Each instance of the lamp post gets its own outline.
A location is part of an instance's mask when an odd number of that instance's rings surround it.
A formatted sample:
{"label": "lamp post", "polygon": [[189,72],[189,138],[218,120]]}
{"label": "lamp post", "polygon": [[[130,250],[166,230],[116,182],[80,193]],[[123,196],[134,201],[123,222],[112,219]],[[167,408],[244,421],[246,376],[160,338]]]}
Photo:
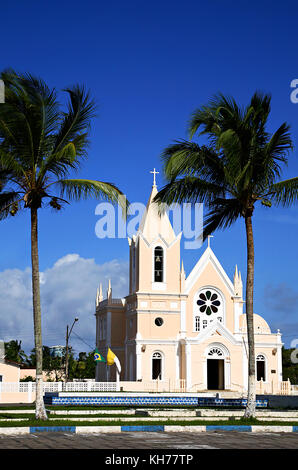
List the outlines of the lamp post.
{"label": "lamp post", "polygon": [[65,383],[67,383],[68,379],[68,370],[69,352],[69,339],[74,325],[79,319],[76,317],[73,322],[72,326],[71,327],[69,331],[69,327],[67,324],[66,333],[66,341],[65,358]]}

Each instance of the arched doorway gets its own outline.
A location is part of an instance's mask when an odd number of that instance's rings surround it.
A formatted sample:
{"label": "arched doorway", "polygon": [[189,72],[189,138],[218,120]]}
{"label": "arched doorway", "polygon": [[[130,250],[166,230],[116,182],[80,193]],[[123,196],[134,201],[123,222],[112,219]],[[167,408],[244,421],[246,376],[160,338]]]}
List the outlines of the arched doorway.
{"label": "arched doorway", "polygon": [[159,352],[154,352],[152,356],[152,380],[162,380],[163,378],[162,374],[163,375],[162,371],[163,367],[162,360],[162,354]]}
{"label": "arched doorway", "polygon": [[226,389],[229,382],[229,370],[230,363],[226,359],[228,355],[223,346],[219,345],[210,345],[207,350],[206,359],[206,384],[208,390],[222,390]]}
{"label": "arched doorway", "polygon": [[262,381],[266,381],[266,360],[264,355],[263,354],[259,354],[256,359],[256,369],[257,381],[264,380]]}

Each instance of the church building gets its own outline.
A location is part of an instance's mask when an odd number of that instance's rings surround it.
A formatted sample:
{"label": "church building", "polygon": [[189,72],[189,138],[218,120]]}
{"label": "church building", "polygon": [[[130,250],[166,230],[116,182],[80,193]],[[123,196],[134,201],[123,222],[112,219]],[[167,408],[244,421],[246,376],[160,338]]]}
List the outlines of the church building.
{"label": "church building", "polygon": [[[101,355],[106,356],[109,347],[116,354],[121,364],[121,382],[141,382],[146,390],[146,384],[156,381],[169,384],[176,390],[183,389],[192,392],[211,390],[228,390],[242,392],[247,391],[248,373],[248,347],[241,275],[236,266],[233,281],[229,278],[209,244],[187,278],[180,257],[181,234],[175,235],[167,213],[160,215],[156,205],[151,202],[157,193],[155,178],[148,204],[138,231],[129,241],[129,291],[127,296],[121,299],[113,298],[111,282],[104,300],[101,287],[97,292],[96,305],[96,346]],[[282,379],[282,344],[280,332],[272,333],[266,321],[256,313],[254,319],[256,366],[257,380],[270,392],[278,390]],[[98,362],[96,372],[96,381],[115,380],[115,369]]]}

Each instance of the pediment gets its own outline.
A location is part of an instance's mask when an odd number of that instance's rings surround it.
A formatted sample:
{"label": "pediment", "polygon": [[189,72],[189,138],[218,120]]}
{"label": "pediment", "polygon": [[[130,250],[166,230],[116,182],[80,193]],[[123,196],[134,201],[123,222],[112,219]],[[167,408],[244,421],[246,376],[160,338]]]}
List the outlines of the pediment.
{"label": "pediment", "polygon": [[187,295],[203,273],[208,267],[212,267],[214,274],[214,286],[216,282],[216,277],[222,282],[232,296],[234,295],[234,287],[230,279],[227,275],[225,271],[219,261],[209,246],[207,248],[185,281],[185,292]]}
{"label": "pediment", "polygon": [[219,322],[214,322],[208,327],[202,331],[194,338],[188,338],[188,342],[198,344],[203,342],[210,337],[215,335],[223,337],[233,344],[238,344],[238,342],[235,338],[233,334],[223,325]]}

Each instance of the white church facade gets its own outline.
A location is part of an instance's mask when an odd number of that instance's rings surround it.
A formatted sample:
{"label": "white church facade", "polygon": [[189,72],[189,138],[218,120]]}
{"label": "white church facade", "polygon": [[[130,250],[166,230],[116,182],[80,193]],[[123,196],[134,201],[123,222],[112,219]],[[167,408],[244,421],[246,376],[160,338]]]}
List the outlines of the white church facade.
{"label": "white church facade", "polygon": [[[233,281],[229,278],[209,245],[187,277],[180,259],[180,236],[175,234],[167,214],[159,215],[156,205],[151,202],[158,191],[154,184],[139,230],[129,241],[130,258],[129,267],[129,294],[121,299],[113,299],[111,285],[108,289],[107,298],[103,299],[101,288],[97,293],[96,306],[96,348],[105,357],[109,346],[121,362],[121,382],[139,385],[136,390],[146,389],[146,384],[156,381],[160,383],[171,384],[173,389],[179,389],[182,383],[185,390],[195,392],[210,390],[228,390],[242,392],[247,390],[248,349],[241,274],[236,267]],[[263,390],[272,393],[277,391],[282,381],[282,344],[280,332],[272,333],[268,324],[261,316],[254,314],[254,322],[257,381],[262,383]],[[96,381],[115,380],[115,369],[98,362],[96,372]]]}

